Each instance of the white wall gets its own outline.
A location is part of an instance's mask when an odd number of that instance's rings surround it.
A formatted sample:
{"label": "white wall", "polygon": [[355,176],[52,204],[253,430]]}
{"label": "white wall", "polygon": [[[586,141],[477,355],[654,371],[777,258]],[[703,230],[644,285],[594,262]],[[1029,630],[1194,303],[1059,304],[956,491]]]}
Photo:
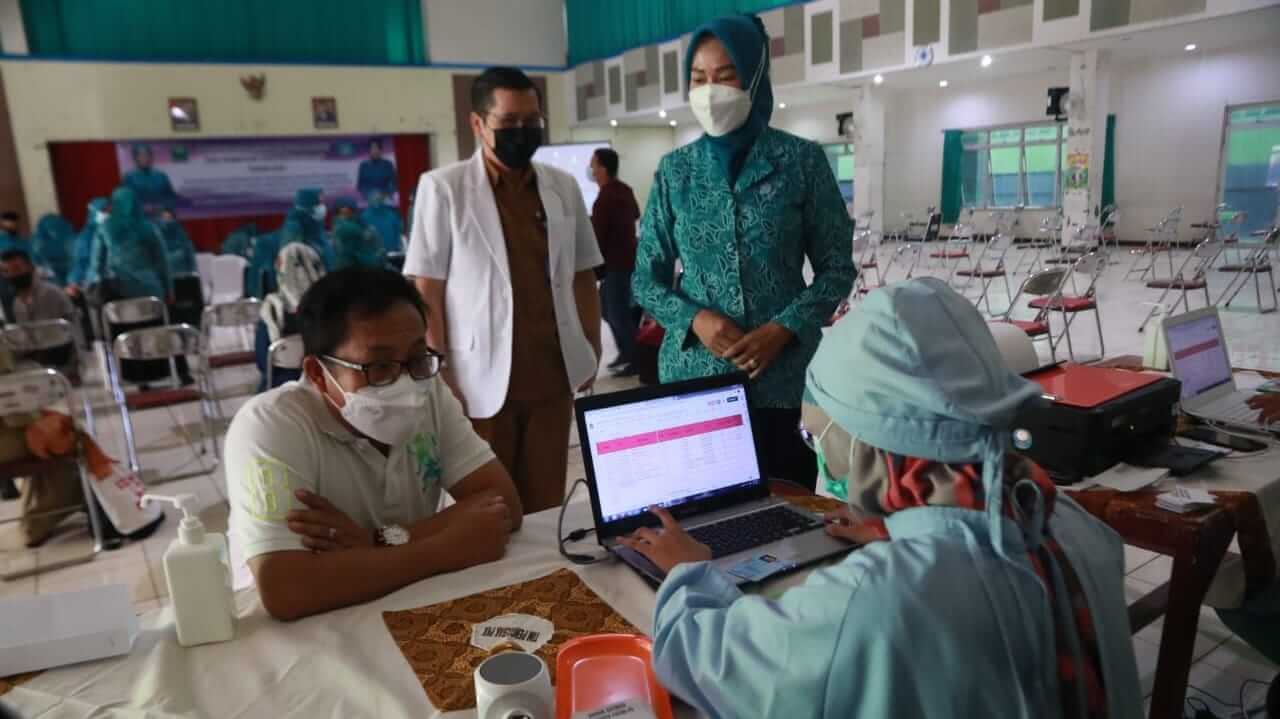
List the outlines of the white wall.
{"label": "white wall", "polygon": [[[985,82],[953,81],[947,89],[891,90],[886,93],[885,141],[884,222],[889,228],[901,224],[901,213],[910,212],[920,219],[928,206],[938,206],[940,200],[943,130],[1004,124],[1043,121],[1047,87],[1067,85],[1067,70],[1015,76]],[[1028,213],[1022,224],[1024,234],[1038,226],[1038,213]],[[985,230],[989,223],[979,214],[978,227]]]}
{"label": "white wall", "polygon": [[0,0],[0,40],[5,54],[26,54],[29,50],[21,13],[20,0]]}
{"label": "white wall", "polygon": [[1145,229],[1177,206],[1185,206],[1180,237],[1186,240],[1193,236],[1186,224],[1211,218],[1216,204],[1225,106],[1233,104],[1280,100],[1280,46],[1270,44],[1113,65],[1111,111],[1117,116],[1116,143],[1116,200],[1121,212],[1120,237],[1136,241],[1145,238]]}
{"label": "white wall", "polygon": [[840,100],[814,104],[807,104],[800,106],[790,105],[785,109],[774,108],[770,126],[810,140],[821,143],[838,142],[843,139],[838,136],[835,118],[837,113],[852,112],[854,99],[853,91],[849,90],[848,98]]}
{"label": "white wall", "polygon": [[428,53],[432,63],[462,63],[484,65],[502,64],[528,66],[564,67],[567,59],[567,52],[562,0],[422,0],[423,15],[427,30]]}
{"label": "white wall", "polygon": [[[457,160],[451,72],[417,68],[81,63],[26,61],[1,62],[17,154],[27,203],[27,216],[34,217],[58,209],[47,145],[56,141],[160,138],[179,136],[194,139],[216,137],[371,133],[425,133],[431,136],[431,165],[438,166]],[[198,133],[174,133],[168,125],[167,97],[190,96],[198,99],[202,130]],[[331,131],[314,130],[310,102],[312,96],[336,97],[340,127]],[[261,102],[250,100],[238,80],[248,73],[266,73],[266,96]],[[564,107],[562,93],[566,85],[558,75],[548,78],[549,107]],[[555,141],[567,135],[565,112],[552,113],[551,137]]]}

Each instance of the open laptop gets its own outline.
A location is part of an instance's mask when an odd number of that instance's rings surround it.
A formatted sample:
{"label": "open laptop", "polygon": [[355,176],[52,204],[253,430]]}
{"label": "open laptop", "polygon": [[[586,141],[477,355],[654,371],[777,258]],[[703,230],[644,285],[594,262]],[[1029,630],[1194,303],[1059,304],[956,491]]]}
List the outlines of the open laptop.
{"label": "open laptop", "polygon": [[851,545],[825,534],[821,517],[771,497],[759,461],[748,406],[748,379],[736,374],[581,398],[575,402],[578,427],[597,536],[601,544],[653,584],[661,582],[665,574],[639,554],[619,544],[617,540],[643,526],[658,526],[658,519],[645,508],[652,506],[666,507],[693,537],[713,548],[714,562],[739,584],[749,584],[849,550]]}
{"label": "open laptop", "polygon": [[1166,319],[1163,326],[1172,375],[1181,382],[1181,405],[1186,414],[1240,428],[1269,431],[1280,430],[1280,424],[1264,424],[1259,421],[1259,411],[1247,406],[1247,402],[1256,392],[1238,390],[1234,382],[1228,350],[1217,309],[1211,306]]}

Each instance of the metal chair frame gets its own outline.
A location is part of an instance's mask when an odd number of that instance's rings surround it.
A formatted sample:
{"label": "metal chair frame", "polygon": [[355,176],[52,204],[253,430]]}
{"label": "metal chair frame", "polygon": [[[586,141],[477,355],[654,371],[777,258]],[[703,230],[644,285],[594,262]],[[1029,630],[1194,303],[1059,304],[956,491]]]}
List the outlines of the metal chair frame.
{"label": "metal chair frame", "polygon": [[[266,385],[268,391],[274,387],[274,370],[277,366],[286,369],[300,370],[304,354],[300,335],[288,335],[273,342],[268,349]],[[297,359],[296,363],[286,364],[279,360],[283,354],[291,357],[296,355]]]}
{"label": "metal chair frame", "polygon": [[91,401],[84,382],[84,364],[80,352],[83,340],[76,326],[66,319],[54,319],[6,326],[0,329],[0,342],[16,354],[20,354],[68,348],[79,377],[78,385],[67,378],[78,394],[84,415],[85,426],[90,435],[95,434],[95,421]]}
{"label": "metal chair frame", "polygon": [[[1177,240],[1178,228],[1182,218],[1183,206],[1177,206],[1154,226],[1147,228],[1148,236],[1145,247],[1129,250],[1132,257],[1130,266],[1124,275],[1127,280],[1137,272],[1139,280],[1145,279],[1150,272],[1152,279],[1157,279],[1155,272],[1158,254],[1165,254],[1168,260],[1170,279],[1173,279],[1174,271],[1172,253],[1173,247]],[[1143,255],[1151,260],[1144,266],[1140,266],[1140,259]]]}
{"label": "metal chair frame", "polygon": [[[1013,245],[1013,238],[1008,235],[1001,233],[992,237],[985,245],[969,269],[956,272],[958,276],[967,278],[965,283],[956,289],[964,293],[977,277],[982,283],[981,292],[974,300],[975,308],[985,303],[987,316],[995,316],[990,304],[989,297],[990,286],[997,277],[1002,278],[1006,291],[1006,296],[1012,298],[1005,262],[1008,254]],[[989,258],[994,258],[994,264],[988,269],[986,263]],[[1009,311],[1006,307],[1005,315]]]}
{"label": "metal chair frame", "polygon": [[1147,324],[1158,311],[1171,291],[1175,289],[1180,291],[1179,296],[1169,305],[1169,309],[1176,308],[1178,304],[1182,304],[1185,311],[1190,311],[1188,292],[1197,289],[1203,290],[1206,307],[1212,304],[1208,288],[1207,273],[1222,250],[1223,244],[1220,240],[1206,239],[1198,244],[1184,260],[1182,264],[1169,280],[1153,280],[1147,283],[1148,288],[1164,290],[1138,328],[1139,333],[1143,332]]}
{"label": "metal chair frame", "polygon": [[[0,416],[35,413],[64,401],[70,410],[73,388],[69,380],[57,370],[42,368],[11,373],[0,377]],[[92,508],[93,490],[86,470],[87,464],[82,436],[77,432],[72,457],[46,460],[32,460],[9,463],[11,467],[20,464],[23,469],[45,463],[53,464],[69,460],[75,462],[84,498],[84,504],[52,511],[41,515],[67,514],[82,510],[87,513],[94,544],[92,553],[86,557],[35,568],[30,571],[13,575],[10,579],[91,561],[104,549],[104,535],[103,518]],[[0,525],[21,521],[22,516],[0,521]]]}
{"label": "metal chair frame", "polygon": [[[1053,344],[1060,347],[1064,336],[1068,347],[1068,357],[1075,362],[1074,350],[1069,327],[1078,313],[1090,311],[1094,313],[1100,348],[1101,356],[1105,358],[1105,342],[1102,328],[1099,305],[1096,295],[1097,285],[1107,265],[1107,259],[1105,253],[1095,251],[1080,257],[1071,265],[1069,276],[1073,286],[1074,295],[1066,295],[1065,290],[1066,280],[1065,278],[1056,298],[1048,300],[1041,298],[1032,302],[1031,306],[1038,309],[1042,307],[1052,312],[1062,313],[1063,325]],[[1075,278],[1082,275],[1088,278],[1088,284],[1082,293],[1075,288]]]}
{"label": "metal chair frame", "polygon": [[[1219,271],[1235,274],[1224,288],[1215,304],[1228,307],[1252,277],[1255,289],[1256,305],[1260,314],[1265,314],[1276,311],[1277,306],[1272,253],[1280,240],[1280,224],[1267,230],[1254,231],[1253,236],[1260,236],[1264,239],[1252,249],[1244,253],[1239,263],[1220,266]],[[1271,299],[1270,308],[1263,304],[1261,274],[1267,275],[1270,288],[1268,295]]]}
{"label": "metal chair frame", "polygon": [[1052,329],[1048,307],[1061,300],[1063,287],[1071,270],[1064,266],[1051,269],[1043,270],[1027,277],[1021,284],[1018,291],[1011,300],[1009,307],[1004,314],[997,320],[1013,324],[1021,322],[1012,318],[1012,311],[1016,309],[1018,300],[1024,295],[1049,298],[1044,308],[1040,308],[1031,323],[1043,324],[1045,331],[1041,333],[1026,332],[1034,341],[1042,337],[1046,339],[1049,345],[1051,360],[1056,362],[1056,344]]}
{"label": "metal chair frame", "polygon": [[[114,340],[110,356],[116,360],[168,360],[171,380],[175,388],[181,387],[176,365],[176,358],[183,355],[197,357],[190,370],[197,379],[197,393],[200,405],[201,417],[205,437],[212,446],[215,466],[218,461],[219,447],[210,416],[222,416],[211,399],[208,377],[207,356],[200,354],[201,334],[188,324],[144,328],[123,333]],[[130,468],[136,472],[141,472],[127,396],[114,361],[110,367],[110,384],[113,397],[121,413]],[[202,442],[199,450],[200,454],[205,454],[206,450]],[[185,477],[168,477],[159,481],[166,481]],[[164,405],[169,406],[185,402],[180,400]]]}

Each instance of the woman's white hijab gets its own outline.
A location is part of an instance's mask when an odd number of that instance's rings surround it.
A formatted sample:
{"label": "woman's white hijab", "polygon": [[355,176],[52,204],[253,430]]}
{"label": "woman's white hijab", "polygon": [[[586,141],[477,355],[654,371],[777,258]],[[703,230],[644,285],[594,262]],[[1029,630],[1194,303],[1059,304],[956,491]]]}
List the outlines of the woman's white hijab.
{"label": "woman's white hijab", "polygon": [[295,312],[306,290],[325,273],[324,265],[318,253],[308,245],[296,242],[285,246],[279,253],[276,260],[279,291],[270,294],[265,298],[260,316],[267,328],[271,343],[283,337],[283,328],[286,314]]}

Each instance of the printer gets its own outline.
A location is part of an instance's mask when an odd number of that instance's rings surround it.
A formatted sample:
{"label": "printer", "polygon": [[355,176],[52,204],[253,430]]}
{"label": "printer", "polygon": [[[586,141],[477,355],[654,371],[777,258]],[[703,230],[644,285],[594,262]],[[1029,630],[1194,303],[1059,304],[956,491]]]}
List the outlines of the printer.
{"label": "printer", "polygon": [[1042,466],[1058,484],[1071,484],[1104,471],[1117,463],[1160,446],[1168,445],[1176,428],[1175,406],[1180,396],[1180,382],[1158,374],[1067,363],[1063,363],[1025,373],[1025,377],[1041,385],[1046,401],[1031,405],[1019,415],[1015,427],[1026,429],[1031,433],[1031,446],[1021,452]]}

